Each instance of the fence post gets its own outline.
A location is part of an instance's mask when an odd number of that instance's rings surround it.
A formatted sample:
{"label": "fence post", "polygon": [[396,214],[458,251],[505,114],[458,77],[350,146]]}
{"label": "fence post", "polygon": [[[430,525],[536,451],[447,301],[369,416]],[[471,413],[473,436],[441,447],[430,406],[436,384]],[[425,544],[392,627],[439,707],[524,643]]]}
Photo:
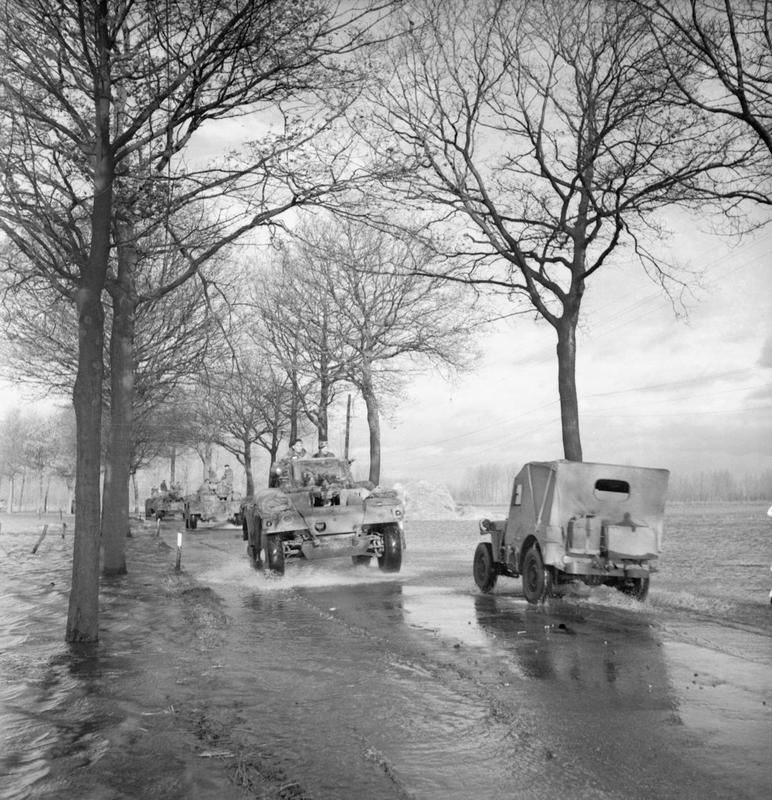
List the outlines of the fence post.
{"label": "fence post", "polygon": [[34,546],[32,550],[32,554],[35,554],[46,535],[48,528],[48,524],[43,526],[42,532],[39,538]]}
{"label": "fence post", "polygon": [[175,571],[180,571],[181,567],[181,562],[182,544],[183,534],[180,532],[178,532],[177,537],[177,551],[176,558]]}

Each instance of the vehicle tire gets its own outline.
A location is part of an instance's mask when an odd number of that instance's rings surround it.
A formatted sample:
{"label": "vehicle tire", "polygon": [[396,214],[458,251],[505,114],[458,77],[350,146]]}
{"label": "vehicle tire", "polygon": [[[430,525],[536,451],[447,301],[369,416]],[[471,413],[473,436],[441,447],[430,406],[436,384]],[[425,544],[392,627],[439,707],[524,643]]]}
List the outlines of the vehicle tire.
{"label": "vehicle tire", "polygon": [[155,515],[156,520],[163,520],[164,516],[164,512],[162,511],[157,511]]}
{"label": "vehicle tire", "polygon": [[378,558],[378,565],[382,572],[399,572],[401,568],[402,556],[402,541],[400,532],[395,525],[386,529],[382,534],[383,542],[383,555]]}
{"label": "vehicle tire", "polygon": [[473,574],[475,582],[479,589],[484,593],[488,593],[492,591],[497,581],[498,573],[494,564],[492,552],[492,545],[488,542],[479,542],[474,553],[473,566]]}
{"label": "vehicle tire", "polygon": [[188,523],[189,527],[191,530],[195,530],[197,528],[198,518],[196,515],[191,515],[189,518]]}
{"label": "vehicle tire", "polygon": [[648,597],[650,578],[629,578],[620,580],[616,585],[616,588],[623,593],[641,602],[642,602]]}
{"label": "vehicle tire", "polygon": [[351,557],[354,566],[359,566],[366,567],[370,564],[371,556],[367,555],[356,555]]}
{"label": "vehicle tire", "polygon": [[277,533],[265,537],[266,562],[269,570],[279,575],[283,575],[285,570],[285,563],[283,545],[280,537]]}
{"label": "vehicle tire", "polygon": [[553,583],[551,573],[545,566],[538,545],[532,544],[524,555],[522,567],[522,583],[523,593],[528,603],[537,604],[543,602],[550,592]]}
{"label": "vehicle tire", "polygon": [[260,553],[259,549],[252,544],[248,542],[247,549],[247,554],[251,564],[253,568],[258,569],[262,568],[262,562],[259,557]]}

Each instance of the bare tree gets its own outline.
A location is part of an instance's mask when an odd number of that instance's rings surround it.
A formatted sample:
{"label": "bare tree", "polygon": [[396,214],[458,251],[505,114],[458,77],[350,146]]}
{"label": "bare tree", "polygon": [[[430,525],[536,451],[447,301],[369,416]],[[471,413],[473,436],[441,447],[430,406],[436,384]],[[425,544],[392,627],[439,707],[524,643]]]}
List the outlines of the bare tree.
{"label": "bare tree", "polygon": [[[327,335],[339,354],[342,377],[359,391],[365,403],[368,423],[370,463],[368,479],[374,484],[379,484],[381,467],[381,441],[380,424],[383,401],[401,395],[411,371],[419,364],[452,370],[468,367],[471,355],[470,340],[475,320],[471,303],[463,312],[452,312],[460,304],[457,288],[438,278],[423,276],[430,268],[433,253],[409,233],[398,237],[351,220],[323,216],[300,231],[295,259],[302,264],[307,286],[334,311]],[[303,337],[303,348],[313,346]]]}
{"label": "bare tree", "polygon": [[51,417],[38,414],[32,414],[28,417],[27,434],[24,446],[25,465],[37,476],[38,487],[37,510],[42,511],[47,511],[47,491],[46,486],[52,472],[57,452],[54,421]]}
{"label": "bare tree", "polygon": [[[263,322],[265,340],[272,355],[290,381],[293,397],[316,430],[319,440],[328,439],[328,411],[341,387],[347,381],[347,361],[351,355],[340,335],[340,311],[335,298],[331,296],[312,263],[307,262],[307,253],[284,245],[276,263],[267,267],[258,287],[255,303]],[[297,432],[296,422],[289,438],[294,439]]]}
{"label": "bare tree", "polygon": [[276,460],[283,431],[287,430],[288,416],[292,394],[287,375],[275,370],[270,363],[253,348],[243,348],[229,369],[210,372],[205,396],[196,403],[195,417],[209,432],[209,440],[233,455],[245,470],[247,495],[253,495],[255,488],[253,465],[253,447],[256,446],[266,451],[272,464]]}
{"label": "bare tree", "polygon": [[427,0],[411,4],[405,38],[391,48],[386,70],[371,97],[378,108],[365,135],[391,137],[395,165],[404,164],[402,181],[388,185],[389,192],[424,216],[434,208],[433,246],[455,257],[455,266],[430,271],[449,280],[504,293],[523,311],[536,314],[553,328],[557,339],[558,380],[564,453],[567,459],[582,460],[576,381],[576,332],[587,282],[602,268],[636,257],[677,303],[683,282],[665,255],[651,252],[646,240],[663,234],[656,215],[661,208],[703,202],[692,187],[698,175],[746,163],[751,148],[733,136],[735,124],[674,103],[668,86],[674,75],[688,81],[688,64],[665,64],[644,15],[632,3],[588,0],[529,3],[445,2]]}
{"label": "bare tree", "polygon": [[0,427],[0,465],[2,469],[2,474],[9,480],[7,506],[9,511],[13,511],[16,501],[21,504],[23,492],[17,497],[15,493],[16,477],[24,474],[25,464],[25,447],[29,434],[30,427],[28,420],[18,407],[13,407],[7,411],[2,420]]}
{"label": "bare tree", "polygon": [[[688,104],[709,115],[715,115],[739,122],[759,145],[759,154],[745,169],[741,181],[734,175],[727,175],[717,187],[725,196],[772,204],[772,188],[769,177],[772,166],[772,5],[766,0],[716,0],[712,2],[697,0],[675,3],[658,0],[635,0],[649,15],[651,27],[668,69],[674,101]],[[680,67],[684,62],[690,65],[692,71],[685,78]]]}

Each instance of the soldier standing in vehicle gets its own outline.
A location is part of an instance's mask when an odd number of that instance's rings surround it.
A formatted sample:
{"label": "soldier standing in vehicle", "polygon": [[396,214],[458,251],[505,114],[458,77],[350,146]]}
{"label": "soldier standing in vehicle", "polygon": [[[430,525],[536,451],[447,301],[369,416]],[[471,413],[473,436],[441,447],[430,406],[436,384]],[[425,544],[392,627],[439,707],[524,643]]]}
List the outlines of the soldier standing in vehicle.
{"label": "soldier standing in vehicle", "polygon": [[231,497],[233,489],[233,471],[227,463],[224,468],[222,476],[218,484],[217,491],[218,497],[221,499],[228,499]]}
{"label": "soldier standing in vehicle", "polygon": [[296,437],[291,444],[290,449],[285,457],[287,459],[296,459],[303,458],[308,454],[304,447],[302,439]]}
{"label": "soldier standing in vehicle", "polygon": [[334,457],[334,453],[327,450],[327,442],[323,440],[319,441],[318,451],[314,454],[313,458],[323,458]]}

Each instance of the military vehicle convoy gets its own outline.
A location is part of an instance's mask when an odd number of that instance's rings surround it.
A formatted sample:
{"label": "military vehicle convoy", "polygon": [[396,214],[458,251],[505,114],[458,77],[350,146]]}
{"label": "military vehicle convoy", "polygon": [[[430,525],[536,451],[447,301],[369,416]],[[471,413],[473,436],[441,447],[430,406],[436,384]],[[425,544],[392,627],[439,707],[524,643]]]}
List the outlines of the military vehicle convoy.
{"label": "military vehicle convoy", "polygon": [[515,477],[508,517],[502,521],[481,520],[480,531],[489,540],[478,543],[473,560],[473,577],[482,592],[492,592],[499,576],[522,577],[523,594],[529,603],[536,604],[565,589],[568,584],[579,581],[591,586],[608,585],[643,601],[648,594],[651,574],[655,572],[662,543],[665,498],[669,474],[668,470],[558,460],[527,463]]}
{"label": "military vehicle convoy", "polygon": [[298,559],[316,559],[350,557],[355,565],[367,565],[374,557],[383,572],[398,572],[401,568],[404,540],[404,506],[394,491],[374,489],[353,480],[347,459],[330,458],[295,458],[277,462],[271,469],[270,486],[243,503],[241,507],[243,537],[247,543],[247,552],[255,568],[266,565],[273,573],[284,574],[286,562]]}

